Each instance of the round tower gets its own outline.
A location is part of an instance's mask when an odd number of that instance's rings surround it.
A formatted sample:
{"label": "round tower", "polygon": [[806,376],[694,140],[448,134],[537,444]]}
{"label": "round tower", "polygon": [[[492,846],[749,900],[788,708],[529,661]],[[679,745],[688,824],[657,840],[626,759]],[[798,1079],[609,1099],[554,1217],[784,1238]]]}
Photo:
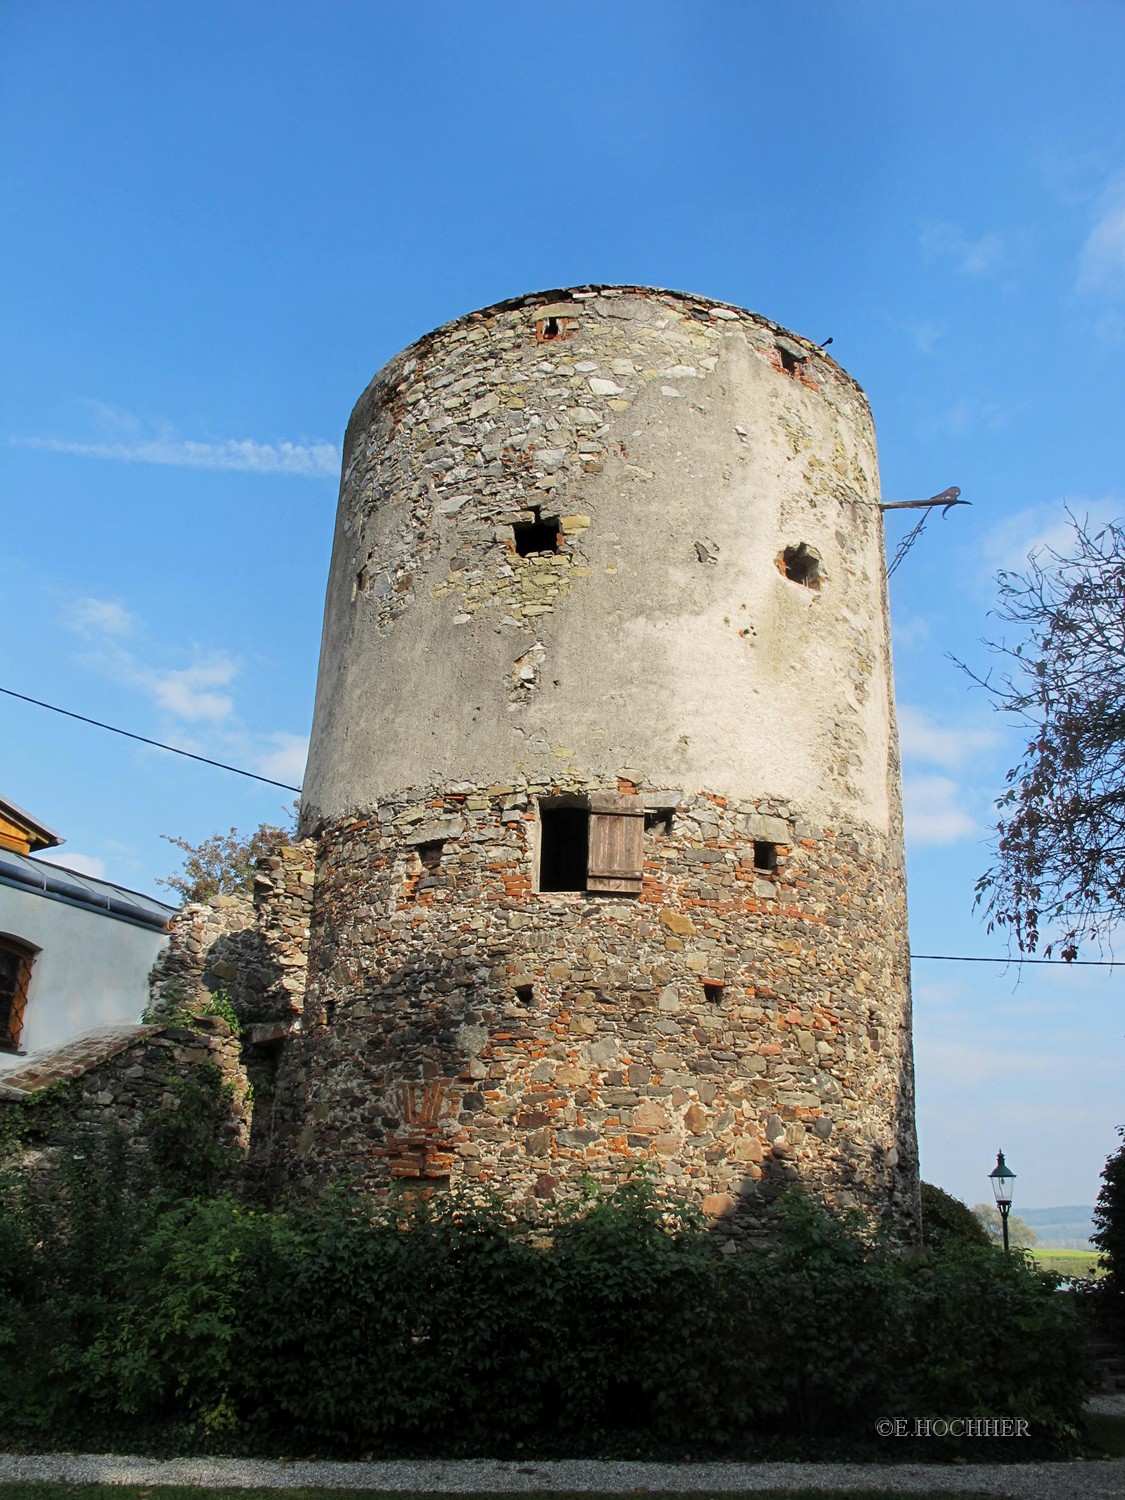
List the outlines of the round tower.
{"label": "round tower", "polygon": [[755,1226],[763,1203],[790,1182],[890,1217],[912,1235],[917,1199],[903,845],[874,431],[864,393],[821,348],[741,308],[647,287],[589,287],[517,298],[445,325],[389,362],[360,399],[348,427],[301,827],[320,842],[304,1028],[282,1062],[280,1110],[288,1179],[298,1188],[344,1172],[362,1184],[485,1185],[510,1199],[549,1198],[583,1175],[614,1181],[643,1161],[731,1232]]}

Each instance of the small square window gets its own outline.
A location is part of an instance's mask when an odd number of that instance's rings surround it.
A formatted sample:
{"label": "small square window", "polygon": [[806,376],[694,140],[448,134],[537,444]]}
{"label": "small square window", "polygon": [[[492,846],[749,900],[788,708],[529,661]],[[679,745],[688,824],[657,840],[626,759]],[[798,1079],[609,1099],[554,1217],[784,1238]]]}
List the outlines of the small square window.
{"label": "small square window", "polygon": [[558,516],[543,518],[537,514],[533,521],[514,523],[513,530],[517,555],[523,556],[542,553],[557,553],[559,549],[560,521]]}
{"label": "small square window", "polygon": [[755,840],[754,845],[753,861],[755,870],[765,872],[774,872],[777,867],[777,845],[771,841]]}

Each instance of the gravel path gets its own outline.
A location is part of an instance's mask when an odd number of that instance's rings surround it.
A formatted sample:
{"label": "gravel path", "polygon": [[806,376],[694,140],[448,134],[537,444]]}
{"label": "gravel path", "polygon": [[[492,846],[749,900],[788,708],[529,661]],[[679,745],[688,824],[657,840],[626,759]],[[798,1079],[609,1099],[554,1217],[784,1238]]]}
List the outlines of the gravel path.
{"label": "gravel path", "polygon": [[286,1489],[312,1487],[434,1494],[569,1492],[593,1491],[606,1493],[771,1491],[809,1489],[829,1494],[860,1487],[900,1495],[930,1491],[952,1494],[984,1494],[1024,1500],[1121,1500],[1125,1495],[1125,1459],[1016,1465],[892,1466],[849,1464],[663,1464],[591,1461],[513,1463],[487,1460],[360,1463],[199,1458],[160,1461],[131,1456],[64,1454],[24,1456],[0,1454],[0,1484],[19,1480]]}

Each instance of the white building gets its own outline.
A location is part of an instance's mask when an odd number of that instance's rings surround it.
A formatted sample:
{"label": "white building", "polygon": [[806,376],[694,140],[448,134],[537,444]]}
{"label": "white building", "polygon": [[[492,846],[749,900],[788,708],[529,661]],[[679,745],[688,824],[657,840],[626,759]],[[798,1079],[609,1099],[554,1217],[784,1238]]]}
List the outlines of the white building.
{"label": "white building", "polygon": [[49,1052],[93,1031],[139,1022],[148,1000],[148,975],[156,958],[168,941],[167,926],[176,908],[121,887],[33,856],[61,845],[60,835],[10,801],[0,798],[0,1074],[20,1065],[26,1054]]}

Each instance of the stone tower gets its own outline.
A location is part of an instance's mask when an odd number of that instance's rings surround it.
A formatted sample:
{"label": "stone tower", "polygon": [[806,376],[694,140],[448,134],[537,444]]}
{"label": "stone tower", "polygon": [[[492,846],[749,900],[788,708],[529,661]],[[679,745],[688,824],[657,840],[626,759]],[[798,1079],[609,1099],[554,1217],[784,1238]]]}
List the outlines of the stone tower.
{"label": "stone tower", "polygon": [[361,397],[349,423],[301,825],[320,846],[304,1022],[282,1065],[277,1113],[280,1171],[299,1192],[342,1172],[363,1184],[486,1185],[511,1200],[548,1199],[582,1175],[617,1181],[640,1161],[693,1197],[725,1232],[754,1228],[764,1201],[792,1182],[914,1228],[917,1194],[903,848],[875,440],[865,395],[822,349],[741,308],[647,287],[589,287],[516,298],[445,325],[390,361]]}

